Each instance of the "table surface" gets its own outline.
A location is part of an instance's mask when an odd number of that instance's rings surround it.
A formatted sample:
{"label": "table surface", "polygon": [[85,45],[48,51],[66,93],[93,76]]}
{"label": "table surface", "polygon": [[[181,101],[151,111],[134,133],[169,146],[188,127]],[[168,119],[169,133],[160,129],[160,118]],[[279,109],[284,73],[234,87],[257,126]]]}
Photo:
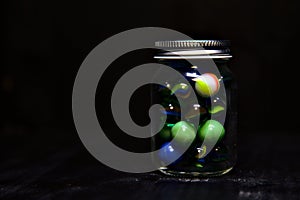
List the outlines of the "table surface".
{"label": "table surface", "polygon": [[83,146],[75,133],[76,136],[70,134],[71,139],[64,135],[56,134],[56,136],[33,135],[29,137],[10,136],[0,137],[0,154],[1,158],[0,171],[0,199],[115,199],[119,198],[126,199],[220,199],[300,199],[300,167],[299,156],[300,152],[299,141],[300,137],[295,134],[274,134],[270,133],[240,134],[239,139],[239,151],[237,164],[231,172],[220,177],[210,178],[180,178],[168,177],[156,172],[141,174],[134,174],[119,172],[103,165],[91,156]]}

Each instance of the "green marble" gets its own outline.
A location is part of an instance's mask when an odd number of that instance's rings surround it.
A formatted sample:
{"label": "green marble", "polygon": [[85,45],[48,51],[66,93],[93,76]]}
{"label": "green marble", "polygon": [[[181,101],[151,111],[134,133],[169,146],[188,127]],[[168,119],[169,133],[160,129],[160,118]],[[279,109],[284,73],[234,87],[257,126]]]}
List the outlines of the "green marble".
{"label": "green marble", "polygon": [[200,138],[203,142],[204,138],[206,138],[211,141],[213,140],[217,140],[217,141],[221,140],[224,136],[225,134],[225,130],[222,124],[215,120],[207,120],[204,124],[204,125],[199,128],[198,134]]}
{"label": "green marble", "polygon": [[167,141],[171,140],[172,136],[171,132],[171,128],[166,126],[166,127],[163,128],[159,133],[160,138],[165,141]]}
{"label": "green marble", "polygon": [[217,105],[219,106],[214,106],[213,108],[209,110],[209,113],[214,114],[215,114],[221,111],[225,110],[223,106],[221,106]]}
{"label": "green marble", "polygon": [[171,90],[171,95],[176,94],[176,96],[178,96],[182,98],[186,98],[190,95],[191,91],[191,90],[187,84],[183,83],[178,83],[180,84],[176,84]]}
{"label": "green marble", "polygon": [[[196,134],[196,131],[194,127],[190,123],[183,121],[179,121],[181,122],[178,122],[173,126],[171,130],[172,134],[172,136],[177,143],[181,144],[185,144],[194,139]],[[176,138],[173,137],[177,136],[176,137]]]}

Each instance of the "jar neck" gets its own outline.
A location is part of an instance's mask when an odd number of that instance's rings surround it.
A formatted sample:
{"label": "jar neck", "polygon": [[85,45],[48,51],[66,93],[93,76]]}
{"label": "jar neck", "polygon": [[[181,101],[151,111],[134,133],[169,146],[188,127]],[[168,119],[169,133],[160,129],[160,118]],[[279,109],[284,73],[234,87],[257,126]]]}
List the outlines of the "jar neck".
{"label": "jar neck", "polygon": [[160,59],[228,59],[232,57],[232,55],[230,55],[230,53],[229,49],[176,49],[178,50],[171,49],[173,50],[166,50],[158,52],[158,54],[153,58]]}

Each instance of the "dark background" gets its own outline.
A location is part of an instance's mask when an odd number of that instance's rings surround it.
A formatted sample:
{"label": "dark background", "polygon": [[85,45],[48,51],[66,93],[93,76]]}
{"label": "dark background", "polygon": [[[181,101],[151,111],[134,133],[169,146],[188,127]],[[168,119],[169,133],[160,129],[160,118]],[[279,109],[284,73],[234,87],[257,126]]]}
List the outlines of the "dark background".
{"label": "dark background", "polygon": [[[280,1],[240,1],[236,0],[224,1],[118,1],[64,1],[13,0],[2,2],[1,13],[3,21],[2,28],[2,55],[0,73],[0,117],[1,162],[5,165],[7,159],[18,155],[25,163],[30,152],[43,152],[54,147],[53,152],[63,146],[70,148],[74,145],[85,153],[78,137],[73,123],[71,106],[72,98],[72,89],[76,74],[83,60],[94,47],[107,38],[115,34],[132,28],[152,26],[170,28],[186,34],[196,39],[226,39],[231,40],[232,44],[231,50],[234,57],[230,63],[232,71],[237,77],[239,88],[239,135],[248,135],[246,141],[251,143],[250,148],[257,146],[259,139],[250,140],[266,134],[271,146],[292,146],[292,152],[299,151],[297,139],[299,133],[297,116],[299,109],[297,93],[299,64],[298,60],[299,12],[299,1],[294,0]],[[1,174],[2,186],[12,182],[15,178]],[[273,152],[268,152],[263,155],[269,157]],[[288,172],[288,166],[280,166]],[[83,157],[89,157],[87,151]],[[7,164],[6,169],[14,164]],[[27,152],[23,155],[18,152]],[[33,145],[35,150],[30,150]],[[53,157],[53,161],[59,160]]]}
{"label": "dark background", "polygon": [[71,108],[71,95],[74,79],[80,65],[89,52],[98,44],[105,39],[119,32],[138,27],[153,26],[169,28],[182,32],[196,39],[229,39],[232,43],[232,53],[234,57],[230,67],[237,77],[239,84],[239,126],[241,130],[254,133],[267,130],[273,132],[283,131],[288,132],[297,131],[297,118],[292,117],[298,110],[296,93],[298,64],[297,59],[298,49],[297,44],[299,32],[298,25],[298,1],[205,1],[123,2],[114,2],[52,1],[15,1],[3,2],[2,10],[4,22],[2,29],[3,49],[1,67],[1,127],[5,129],[14,129],[19,126],[32,128],[44,126],[73,128]]}

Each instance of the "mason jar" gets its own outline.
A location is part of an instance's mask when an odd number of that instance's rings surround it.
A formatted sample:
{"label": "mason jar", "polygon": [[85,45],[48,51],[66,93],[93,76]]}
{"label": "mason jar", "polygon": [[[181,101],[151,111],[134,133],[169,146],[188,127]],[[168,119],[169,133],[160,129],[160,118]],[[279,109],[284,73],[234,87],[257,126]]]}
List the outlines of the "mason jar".
{"label": "mason jar", "polygon": [[[184,41],[159,41],[155,44],[157,48],[164,49],[156,53],[155,58],[158,63],[165,65],[177,71],[180,76],[165,76],[164,85],[154,85],[151,94],[153,102],[161,105],[161,130],[153,137],[152,144],[152,148],[159,151],[160,162],[159,169],[163,173],[168,175],[187,176],[216,176],[224,174],[230,171],[236,163],[237,153],[237,101],[236,97],[237,93],[237,87],[232,73],[229,68],[229,62],[231,58],[230,49],[230,42],[226,40],[192,40]],[[184,151],[180,148],[183,147]]]}

